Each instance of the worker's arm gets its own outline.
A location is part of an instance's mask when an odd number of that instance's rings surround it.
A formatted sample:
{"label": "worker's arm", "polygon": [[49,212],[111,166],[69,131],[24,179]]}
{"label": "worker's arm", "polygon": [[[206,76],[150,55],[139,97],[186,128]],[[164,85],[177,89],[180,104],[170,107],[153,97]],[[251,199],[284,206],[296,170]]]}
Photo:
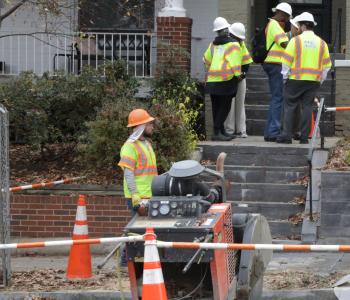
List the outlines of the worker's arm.
{"label": "worker's arm", "polygon": [[214,47],[211,43],[205,52],[203,56],[203,61],[207,69],[209,69],[210,66],[212,61],[212,58],[214,54]]}
{"label": "worker's arm", "polygon": [[321,84],[326,80],[327,76],[327,75],[329,71],[332,66],[332,62],[330,56],[328,46],[323,40],[324,46],[325,48],[322,60],[322,65],[323,69],[321,77]]}
{"label": "worker's arm", "polygon": [[289,40],[287,33],[285,33],[281,26],[277,23],[279,22],[273,22],[269,28],[269,34],[271,34],[275,43],[279,45],[283,48],[285,49],[287,47]]}

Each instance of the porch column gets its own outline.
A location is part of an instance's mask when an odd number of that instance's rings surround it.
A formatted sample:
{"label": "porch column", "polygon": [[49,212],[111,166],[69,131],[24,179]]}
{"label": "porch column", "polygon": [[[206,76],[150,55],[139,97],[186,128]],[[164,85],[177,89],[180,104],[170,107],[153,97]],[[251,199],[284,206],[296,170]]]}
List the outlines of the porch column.
{"label": "porch column", "polygon": [[179,56],[176,59],[177,65],[189,72],[191,67],[191,49],[192,27],[192,19],[186,17],[186,11],[183,7],[183,0],[166,0],[165,6],[158,15],[157,20],[157,64],[165,63],[168,59],[168,49],[171,47],[176,47],[185,52],[185,55]]}
{"label": "porch column", "polygon": [[[218,0],[218,15],[227,19],[229,23],[239,22],[243,23],[246,27],[247,36],[246,41],[250,41],[250,32],[253,25],[251,12],[254,5],[254,0],[242,0],[238,1],[226,0]],[[260,3],[263,0],[259,0]]]}

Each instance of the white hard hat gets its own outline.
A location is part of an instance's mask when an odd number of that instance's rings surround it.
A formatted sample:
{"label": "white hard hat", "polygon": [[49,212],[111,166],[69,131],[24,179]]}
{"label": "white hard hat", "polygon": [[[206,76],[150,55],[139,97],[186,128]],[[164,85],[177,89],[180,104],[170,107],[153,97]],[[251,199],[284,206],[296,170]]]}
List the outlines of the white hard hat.
{"label": "white hard hat", "polygon": [[231,27],[230,26],[230,25],[225,18],[221,17],[218,17],[214,20],[213,25],[213,30],[214,32],[219,31],[223,29]]}
{"label": "white hard hat", "polygon": [[229,28],[230,33],[232,34],[240,39],[244,40],[246,36],[246,32],[244,24],[237,22],[235,23],[233,23]]}
{"label": "white hard hat", "polygon": [[307,12],[304,12],[298,16],[298,22],[310,22],[314,23],[315,26],[318,24],[316,23],[312,14]]}
{"label": "white hard hat", "polygon": [[289,15],[290,16],[292,16],[292,9],[291,5],[285,2],[283,2],[279,4],[274,8],[272,8],[272,11],[275,12],[278,10],[282,11]]}

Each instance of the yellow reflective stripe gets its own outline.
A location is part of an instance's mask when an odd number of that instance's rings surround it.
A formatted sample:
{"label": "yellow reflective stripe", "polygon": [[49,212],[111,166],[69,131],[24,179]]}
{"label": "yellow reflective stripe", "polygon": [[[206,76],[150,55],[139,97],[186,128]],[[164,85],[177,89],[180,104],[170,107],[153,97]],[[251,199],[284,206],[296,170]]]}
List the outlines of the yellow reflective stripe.
{"label": "yellow reflective stripe", "polygon": [[239,52],[241,51],[240,47],[236,45],[234,45],[230,46],[230,47],[226,49],[225,54],[225,58],[230,55],[235,51],[239,51]]}
{"label": "yellow reflective stripe", "polygon": [[142,168],[144,169],[139,169],[134,171],[134,175],[136,176],[153,175],[157,175],[157,169],[155,168]]}
{"label": "yellow reflective stripe", "polygon": [[131,167],[133,169],[135,168],[136,162],[136,161],[131,158],[127,157],[122,157],[118,165],[123,166]]}
{"label": "yellow reflective stripe", "polygon": [[139,142],[137,141],[136,140],[133,144],[138,154],[138,167],[140,167],[145,166],[147,161],[146,158],[145,156],[144,158],[144,154],[141,148],[137,143]]}
{"label": "yellow reflective stripe", "polygon": [[324,59],[323,60],[323,65],[327,65],[331,63],[331,58],[329,57]]}
{"label": "yellow reflective stripe", "polygon": [[320,70],[322,67],[322,62],[324,54],[325,48],[325,43],[322,39],[321,41],[321,45],[319,51],[319,55],[318,66]]}
{"label": "yellow reflective stripe", "polygon": [[292,63],[294,59],[293,56],[290,55],[286,53],[283,53],[281,57],[287,61],[291,63]]}

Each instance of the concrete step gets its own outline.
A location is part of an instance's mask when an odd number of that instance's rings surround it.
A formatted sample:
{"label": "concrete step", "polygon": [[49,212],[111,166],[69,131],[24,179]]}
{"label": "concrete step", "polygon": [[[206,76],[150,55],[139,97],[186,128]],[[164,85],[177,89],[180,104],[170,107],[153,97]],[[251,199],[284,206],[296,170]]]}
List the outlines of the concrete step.
{"label": "concrete step", "polygon": [[270,182],[277,183],[290,183],[308,174],[308,167],[277,167],[255,166],[243,166],[225,165],[225,175],[228,180],[238,183],[266,183]]}
{"label": "concrete step", "polygon": [[248,137],[252,142],[248,144],[238,144],[241,143],[247,143],[241,139],[237,139],[230,142],[202,142],[198,144],[203,150],[203,159],[206,160],[216,161],[219,153],[224,152],[228,153],[224,164],[230,165],[249,166],[268,166],[277,167],[281,166],[286,167],[300,167],[307,166],[308,145],[302,145],[296,144],[288,145],[264,142],[262,138],[256,137]]}
{"label": "concrete step", "polygon": [[255,202],[269,202],[292,203],[296,197],[302,197],[306,196],[306,188],[299,184],[256,183],[232,183],[231,189],[228,193],[227,198],[232,201]]}
{"label": "concrete step", "polygon": [[[248,119],[248,117],[246,121],[247,133],[248,135],[257,136],[263,136],[264,134],[264,129],[266,122],[265,120],[261,119]],[[326,121],[325,124],[323,132],[324,136],[329,137],[331,137],[335,135],[335,121]]]}
{"label": "concrete step", "polygon": [[[251,75],[247,77],[247,88],[252,91],[259,92],[270,92],[269,83],[267,77],[255,77]],[[318,94],[322,94],[326,92],[330,93],[331,89],[331,82],[333,82],[329,79],[326,79],[321,86],[318,92]]]}
{"label": "concrete step", "polygon": [[[267,118],[269,107],[269,105],[268,104],[262,105],[252,105],[246,104],[245,106],[246,114],[246,118],[249,119],[266,120]],[[335,121],[335,114],[333,113],[326,113],[324,116],[324,120],[327,121]]]}
{"label": "concrete step", "polygon": [[301,237],[301,231],[302,223],[294,224],[290,222],[287,220],[270,220],[269,223],[270,228],[272,236],[275,239],[283,239],[287,238],[293,240],[302,238]]}
{"label": "concrete step", "polygon": [[273,202],[245,202],[233,201],[233,209],[234,213],[258,213],[264,216],[269,220],[288,220],[288,218],[297,214],[304,212],[304,206],[293,203]]}
{"label": "concrete step", "polygon": [[[245,100],[245,104],[248,105],[269,105],[270,100],[271,96],[270,92],[260,92],[253,90],[248,86],[247,87],[247,91]],[[325,97],[325,104],[328,106],[334,106],[334,100],[331,99],[331,95],[329,91],[328,93],[323,93],[322,96]]]}

